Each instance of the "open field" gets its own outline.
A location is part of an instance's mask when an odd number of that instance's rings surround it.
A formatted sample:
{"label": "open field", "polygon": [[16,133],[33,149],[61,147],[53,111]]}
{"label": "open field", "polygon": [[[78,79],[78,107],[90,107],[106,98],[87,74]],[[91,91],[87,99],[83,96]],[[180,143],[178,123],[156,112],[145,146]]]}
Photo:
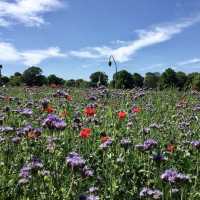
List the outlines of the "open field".
{"label": "open field", "polygon": [[199,160],[200,138],[199,134],[200,128],[200,93],[194,92],[180,92],[176,90],[153,91],[149,90],[108,90],[104,88],[94,89],[65,89],[58,91],[49,87],[29,88],[15,87],[17,88],[1,88],[0,105],[1,112],[0,117],[0,199],[31,199],[96,200],[135,200],[139,199],[188,200],[200,200],[200,189]]}

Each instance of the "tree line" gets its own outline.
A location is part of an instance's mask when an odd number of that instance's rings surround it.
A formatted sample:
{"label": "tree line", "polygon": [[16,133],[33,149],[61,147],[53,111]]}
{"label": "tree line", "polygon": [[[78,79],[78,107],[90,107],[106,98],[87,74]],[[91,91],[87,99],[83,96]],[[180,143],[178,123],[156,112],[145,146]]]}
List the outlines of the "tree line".
{"label": "tree line", "polygon": [[200,91],[200,73],[196,72],[188,74],[180,71],[176,72],[170,68],[166,69],[163,73],[156,72],[152,73],[153,72],[147,72],[144,77],[138,73],[131,74],[131,73],[125,70],[121,70],[113,75],[113,79],[109,82],[108,77],[104,72],[99,71],[91,74],[90,77],[90,81],[86,81],[82,79],[78,79],[76,80],[72,79],[68,80],[65,80],[53,74],[47,77],[43,75],[42,69],[34,66],[27,69],[22,73],[17,72],[13,75],[9,77],[4,76],[3,77],[1,73],[2,65],[0,65],[0,85],[21,86],[19,85],[35,86],[50,85],[72,87],[81,87],[85,88],[90,87],[97,87],[102,85],[107,86],[112,88],[123,89],[131,89],[137,87],[153,88],[157,88],[162,89],[170,87],[175,87],[181,90],[191,88]]}

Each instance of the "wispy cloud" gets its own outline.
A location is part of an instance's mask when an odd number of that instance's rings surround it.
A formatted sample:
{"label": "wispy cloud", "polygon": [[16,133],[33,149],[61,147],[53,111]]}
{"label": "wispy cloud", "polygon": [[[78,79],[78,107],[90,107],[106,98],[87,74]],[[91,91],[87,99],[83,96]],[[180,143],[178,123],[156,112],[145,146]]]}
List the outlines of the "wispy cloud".
{"label": "wispy cloud", "polygon": [[43,61],[50,58],[62,58],[67,56],[66,54],[62,53],[58,47],[51,47],[47,49],[39,50],[31,50],[21,51],[15,48],[11,43],[1,42],[0,43],[0,60],[6,62],[21,62],[25,64],[26,65],[37,65],[41,63]]}
{"label": "wispy cloud", "polygon": [[194,59],[185,60],[178,63],[176,64],[179,66],[192,65],[200,64],[200,58],[192,58]]}
{"label": "wispy cloud", "polygon": [[181,33],[185,29],[199,22],[200,22],[200,16],[196,16],[196,17],[184,19],[178,22],[165,24],[154,26],[148,29],[136,30],[137,35],[137,39],[132,41],[127,42],[127,44],[123,44],[123,43],[118,47],[116,48],[108,46],[98,47],[89,47],[76,51],[72,51],[69,53],[73,56],[80,58],[87,58],[92,59],[103,58],[107,57],[112,54],[119,62],[125,62],[130,60],[135,53],[144,48],[161,43],[165,42],[171,39],[176,35]]}
{"label": "wispy cloud", "polygon": [[44,23],[45,21],[43,17],[43,14],[47,12],[52,11],[56,9],[61,8],[63,5],[61,1],[62,0],[14,0],[14,2],[10,2],[9,0],[1,0],[0,5],[0,26],[8,26],[14,23],[21,23],[27,26],[38,26]]}

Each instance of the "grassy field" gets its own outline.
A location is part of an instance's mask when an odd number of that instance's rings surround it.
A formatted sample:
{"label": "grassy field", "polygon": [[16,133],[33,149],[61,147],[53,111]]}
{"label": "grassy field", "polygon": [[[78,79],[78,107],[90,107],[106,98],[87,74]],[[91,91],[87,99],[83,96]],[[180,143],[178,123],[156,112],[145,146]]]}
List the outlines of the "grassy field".
{"label": "grassy field", "polygon": [[200,94],[193,92],[180,92],[176,90],[158,91],[145,90],[117,91],[111,91],[103,88],[97,89],[80,89],[60,90],[48,88],[24,88],[2,88],[0,96],[0,191],[0,200],[17,199],[30,200],[34,199],[89,200],[136,200],[140,199],[187,200],[196,200],[200,199],[199,150],[200,146]]}

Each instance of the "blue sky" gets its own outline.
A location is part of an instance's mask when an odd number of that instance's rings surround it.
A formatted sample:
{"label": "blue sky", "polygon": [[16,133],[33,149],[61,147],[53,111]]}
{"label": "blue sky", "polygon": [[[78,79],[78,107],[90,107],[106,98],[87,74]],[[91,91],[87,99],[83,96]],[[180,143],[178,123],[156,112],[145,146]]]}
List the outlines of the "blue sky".
{"label": "blue sky", "polygon": [[88,79],[91,73],[97,71],[104,71],[111,77],[116,70],[107,66],[108,56],[113,55],[117,61],[119,69],[126,69],[132,73],[137,72],[143,74],[149,71],[154,72],[161,72],[169,67],[189,73],[193,71],[200,71],[200,0],[96,0],[0,0],[0,63],[4,65],[3,72],[6,75],[10,75],[17,71],[22,72],[28,67],[33,65],[41,67],[45,75],[55,74],[66,79],[75,78],[81,78]]}

